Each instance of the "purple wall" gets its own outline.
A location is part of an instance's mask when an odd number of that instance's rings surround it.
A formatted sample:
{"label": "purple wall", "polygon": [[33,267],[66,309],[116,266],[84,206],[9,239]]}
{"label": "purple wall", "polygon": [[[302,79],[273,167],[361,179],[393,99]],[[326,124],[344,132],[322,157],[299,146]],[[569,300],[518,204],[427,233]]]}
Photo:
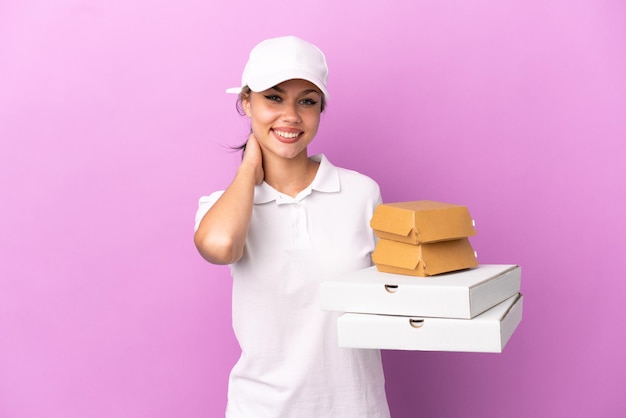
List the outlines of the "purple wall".
{"label": "purple wall", "polygon": [[245,139],[247,126],[224,89],[237,84],[248,50],[262,38],[293,33],[317,43],[328,55],[332,98],[311,152],[324,152],[334,163],[358,170],[377,179],[386,201],[432,199],[467,205],[477,222],[478,234],[472,241],[482,263],[518,263],[523,267],[524,319],[502,354],[384,352],[388,392],[394,418],[433,417],[614,417],[626,415],[626,372],[623,299],[626,289],[624,274],[626,180],[626,7],[621,1],[395,1],[322,0],[317,2],[257,1],[230,2],[93,0],[7,1],[0,3],[0,414],[1,418],[155,418],[224,416],[227,375],[239,352],[230,327],[230,282],[228,269],[203,262],[191,244],[197,196],[227,186],[240,157],[224,149]]}

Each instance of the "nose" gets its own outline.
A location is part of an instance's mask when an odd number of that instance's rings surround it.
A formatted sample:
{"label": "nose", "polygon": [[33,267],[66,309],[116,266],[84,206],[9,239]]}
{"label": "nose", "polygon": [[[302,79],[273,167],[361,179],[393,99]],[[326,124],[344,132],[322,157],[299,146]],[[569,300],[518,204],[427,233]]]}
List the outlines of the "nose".
{"label": "nose", "polygon": [[298,109],[297,103],[287,103],[286,105],[285,103],[285,108],[283,114],[283,120],[286,122],[294,123],[298,123],[302,121],[299,114]]}

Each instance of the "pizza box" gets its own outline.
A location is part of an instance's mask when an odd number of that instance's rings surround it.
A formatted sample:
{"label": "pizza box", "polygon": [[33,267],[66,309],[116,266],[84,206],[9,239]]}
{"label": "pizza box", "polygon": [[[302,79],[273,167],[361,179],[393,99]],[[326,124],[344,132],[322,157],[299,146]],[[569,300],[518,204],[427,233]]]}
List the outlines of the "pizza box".
{"label": "pizza box", "polygon": [[509,298],[473,319],[458,319],[347,313],[339,317],[337,322],[339,347],[355,348],[430,351],[481,352],[497,353],[502,351],[522,319],[522,310],[523,296],[518,294]]}
{"label": "pizza box", "polygon": [[322,281],[320,285],[321,306],[323,310],[344,312],[378,314],[470,319],[520,292],[521,278],[521,268],[513,264],[480,264],[476,268],[425,278],[381,272],[374,266],[352,272],[333,279]]}

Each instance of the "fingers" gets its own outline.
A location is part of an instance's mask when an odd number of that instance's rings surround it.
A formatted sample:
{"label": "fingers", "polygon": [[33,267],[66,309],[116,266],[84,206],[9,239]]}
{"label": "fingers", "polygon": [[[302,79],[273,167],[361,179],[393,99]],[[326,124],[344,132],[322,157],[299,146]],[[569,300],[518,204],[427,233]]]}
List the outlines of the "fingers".
{"label": "fingers", "polygon": [[264,178],[264,174],[262,162],[262,151],[260,146],[256,138],[252,132],[249,137],[247,142],[243,160],[247,163],[253,165],[255,172],[255,184],[258,185],[262,183]]}
{"label": "fingers", "polygon": [[256,137],[254,134],[255,133],[251,133],[248,138],[246,145],[247,147],[260,148],[260,146]]}
{"label": "fingers", "polygon": [[260,162],[262,158],[262,152],[259,144],[254,134],[250,134],[246,146],[244,153],[244,158],[254,163]]}

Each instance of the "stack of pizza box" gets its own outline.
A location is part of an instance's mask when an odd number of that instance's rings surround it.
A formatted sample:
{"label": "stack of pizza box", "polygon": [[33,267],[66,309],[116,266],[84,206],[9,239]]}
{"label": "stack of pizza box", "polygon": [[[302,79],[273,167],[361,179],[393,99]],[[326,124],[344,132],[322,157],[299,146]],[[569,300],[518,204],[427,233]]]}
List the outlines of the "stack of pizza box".
{"label": "stack of pizza box", "polygon": [[523,298],[520,293],[521,269],[517,264],[479,264],[468,237],[475,235],[474,222],[465,206],[429,201],[413,201],[378,205],[370,223],[378,239],[373,255],[374,266],[321,282],[321,309],[342,312],[337,323],[339,345],[343,347],[438,351],[501,352],[521,320]]}

